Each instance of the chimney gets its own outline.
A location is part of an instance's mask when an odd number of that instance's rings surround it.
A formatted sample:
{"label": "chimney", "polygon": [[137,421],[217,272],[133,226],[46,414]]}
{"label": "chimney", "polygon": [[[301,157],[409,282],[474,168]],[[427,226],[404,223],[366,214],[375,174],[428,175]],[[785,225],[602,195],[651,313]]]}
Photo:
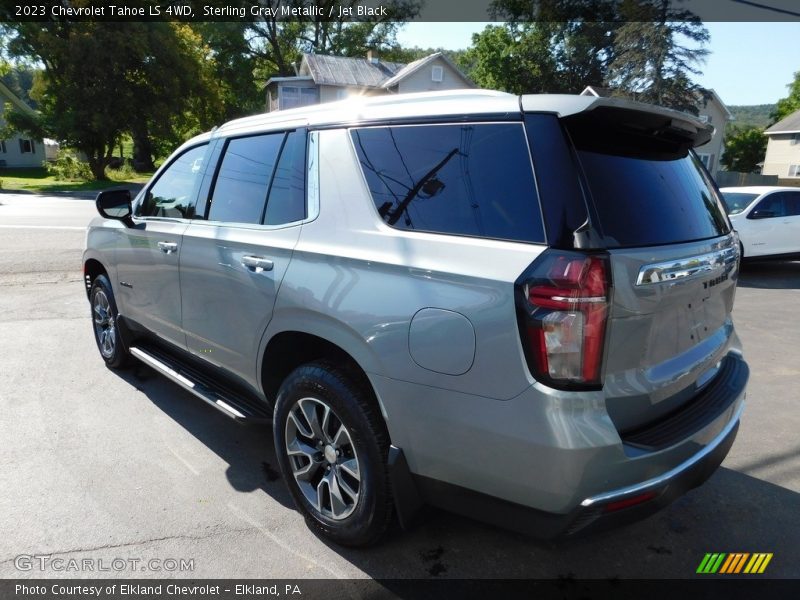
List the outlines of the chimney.
{"label": "chimney", "polygon": [[373,64],[377,64],[379,61],[377,54],[371,49],[370,48],[367,52],[367,59],[369,62]]}

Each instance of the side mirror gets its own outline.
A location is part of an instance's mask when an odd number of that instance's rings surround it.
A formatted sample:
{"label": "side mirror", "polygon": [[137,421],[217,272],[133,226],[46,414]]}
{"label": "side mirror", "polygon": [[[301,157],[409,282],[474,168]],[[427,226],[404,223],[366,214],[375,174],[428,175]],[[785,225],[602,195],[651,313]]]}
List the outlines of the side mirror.
{"label": "side mirror", "polygon": [[747,217],[749,219],[757,219],[774,218],[776,215],[774,211],[765,209],[756,209],[751,212]]}
{"label": "side mirror", "polygon": [[102,217],[109,219],[119,220],[129,227],[133,227],[132,214],[132,200],[130,190],[111,190],[100,192],[96,199],[96,206],[99,213]]}

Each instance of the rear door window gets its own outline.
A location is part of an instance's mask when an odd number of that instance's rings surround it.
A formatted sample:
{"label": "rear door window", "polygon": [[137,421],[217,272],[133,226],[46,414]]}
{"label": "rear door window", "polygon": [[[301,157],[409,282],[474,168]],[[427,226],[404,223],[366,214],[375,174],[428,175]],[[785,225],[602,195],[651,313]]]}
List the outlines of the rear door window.
{"label": "rear door window", "polygon": [[298,221],[305,218],[305,172],[306,138],[304,132],[294,131],[288,134],[271,184],[264,223],[268,225],[278,225]]}
{"label": "rear door window", "polygon": [[541,243],[545,241],[540,210],[529,151],[521,123],[491,123],[377,127],[353,129],[351,135],[359,161],[378,213],[385,223],[398,229]]}
{"label": "rear door window", "polygon": [[800,216],[800,192],[786,192],[785,208],[786,216]]}
{"label": "rear door window", "polygon": [[227,145],[212,193],[208,219],[212,221],[218,221],[251,224],[260,224],[266,203],[269,186],[286,133],[281,132],[249,137],[231,139]]}
{"label": "rear door window", "polygon": [[756,212],[762,218],[773,218],[785,216],[784,201],[786,194],[778,192],[779,193],[773,193],[763,198],[754,208],[750,215],[751,216],[755,216]]}

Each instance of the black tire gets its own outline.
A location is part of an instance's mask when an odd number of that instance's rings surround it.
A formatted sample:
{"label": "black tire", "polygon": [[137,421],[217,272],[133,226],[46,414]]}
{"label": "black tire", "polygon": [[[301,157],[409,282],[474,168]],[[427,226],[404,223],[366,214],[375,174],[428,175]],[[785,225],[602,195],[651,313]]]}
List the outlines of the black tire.
{"label": "black tire", "polygon": [[112,288],[108,278],[104,275],[99,275],[94,280],[89,294],[94,337],[102,358],[108,367],[116,369],[123,368],[131,364],[132,358],[121,335],[118,320],[119,315]]}
{"label": "black tire", "polygon": [[[319,361],[299,367],[288,376],[280,388],[275,406],[273,427],[276,452],[282,473],[295,503],[312,529],[332,541],[345,546],[365,546],[377,542],[387,529],[392,517],[392,500],[387,465],[389,437],[370,390],[351,372],[331,362]],[[315,443],[316,437],[303,435],[302,429],[310,432],[314,429],[307,415],[310,410],[318,416],[319,432],[324,429],[325,405],[330,409],[327,425],[328,434],[322,433],[322,447]],[[287,440],[304,442],[306,450],[317,448],[318,463],[305,452],[295,452],[290,458]],[[299,481],[294,474],[306,464],[314,475],[303,475]],[[354,457],[359,480],[350,477]],[[338,498],[350,503],[335,503],[333,486],[338,488]],[[333,463],[328,462],[328,452],[337,456]],[[314,495],[317,505],[311,503],[306,494]],[[339,444],[332,437],[335,430],[338,434]],[[357,499],[347,495],[357,490]],[[341,433],[339,425],[344,426],[346,435]]]}

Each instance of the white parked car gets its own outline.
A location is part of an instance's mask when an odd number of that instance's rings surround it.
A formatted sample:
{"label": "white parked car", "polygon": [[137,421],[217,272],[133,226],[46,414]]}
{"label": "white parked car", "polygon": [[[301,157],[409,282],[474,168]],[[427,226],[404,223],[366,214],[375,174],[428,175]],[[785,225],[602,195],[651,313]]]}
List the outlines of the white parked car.
{"label": "white parked car", "polygon": [[785,258],[800,257],[800,188],[767,186],[751,186],[747,187],[726,187],[721,190],[730,220],[740,237],[744,258],[763,257],[778,257]]}

